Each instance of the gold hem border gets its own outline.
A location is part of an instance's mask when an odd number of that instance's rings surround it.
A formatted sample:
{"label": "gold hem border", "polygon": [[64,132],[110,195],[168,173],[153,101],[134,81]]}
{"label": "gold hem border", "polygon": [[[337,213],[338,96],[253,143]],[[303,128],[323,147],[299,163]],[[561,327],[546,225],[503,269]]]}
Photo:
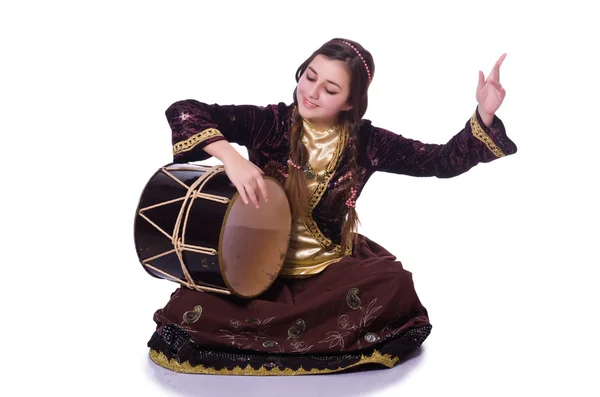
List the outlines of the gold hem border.
{"label": "gold hem border", "polygon": [[175,155],[184,152],[189,151],[199,144],[207,140],[218,136],[223,137],[222,133],[218,129],[212,128],[208,128],[196,134],[184,141],[179,142],[173,145],[173,155]]}
{"label": "gold hem border", "polygon": [[497,157],[502,157],[506,155],[502,151],[486,133],[481,126],[477,118],[476,113],[474,113],[470,119],[471,131],[474,136],[486,145],[491,152]]}
{"label": "gold hem border", "polygon": [[332,373],[338,372],[361,365],[373,363],[382,365],[388,368],[394,367],[399,361],[398,357],[387,354],[383,355],[378,350],[374,350],[372,354],[365,356],[363,353],[359,361],[350,365],[333,369],[315,369],[306,370],[301,367],[295,370],[290,368],[281,369],[277,368],[268,369],[263,364],[260,368],[256,369],[248,364],[244,367],[237,366],[232,369],[223,368],[218,370],[212,367],[207,367],[201,364],[193,367],[188,361],[181,363],[174,359],[169,359],[161,352],[150,348],[149,356],[154,363],[164,368],[171,370],[175,372],[191,374],[225,375],[276,376],[309,375]]}

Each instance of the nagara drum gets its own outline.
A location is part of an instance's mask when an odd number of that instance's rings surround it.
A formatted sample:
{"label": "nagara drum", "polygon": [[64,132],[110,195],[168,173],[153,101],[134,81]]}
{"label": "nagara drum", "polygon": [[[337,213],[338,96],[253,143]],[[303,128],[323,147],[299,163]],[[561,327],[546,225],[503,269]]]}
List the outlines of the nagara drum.
{"label": "nagara drum", "polygon": [[242,298],[254,298],[268,289],[277,277],[283,264],[289,244],[291,228],[291,214],[290,205],[284,190],[276,179],[263,176],[267,189],[268,203],[259,192],[259,209],[250,202],[246,205],[227,175],[223,166],[208,166],[189,163],[173,163],[162,167],[151,177],[141,194],[134,221],[134,236],[136,251],[141,264],[150,275],[176,282],[194,290],[224,294],[232,294]]}

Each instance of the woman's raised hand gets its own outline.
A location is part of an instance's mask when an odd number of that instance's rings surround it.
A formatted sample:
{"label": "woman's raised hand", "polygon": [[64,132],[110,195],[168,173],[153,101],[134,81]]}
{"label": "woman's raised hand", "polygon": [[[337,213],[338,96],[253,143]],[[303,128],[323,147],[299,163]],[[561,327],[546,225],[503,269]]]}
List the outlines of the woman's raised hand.
{"label": "woman's raised hand", "polygon": [[507,54],[505,52],[496,62],[492,70],[486,79],[484,79],[484,75],[482,71],[479,71],[479,80],[476,92],[476,98],[479,104],[479,109],[488,114],[494,115],[495,113],[502,103],[506,94],[505,90],[500,83],[500,67]]}

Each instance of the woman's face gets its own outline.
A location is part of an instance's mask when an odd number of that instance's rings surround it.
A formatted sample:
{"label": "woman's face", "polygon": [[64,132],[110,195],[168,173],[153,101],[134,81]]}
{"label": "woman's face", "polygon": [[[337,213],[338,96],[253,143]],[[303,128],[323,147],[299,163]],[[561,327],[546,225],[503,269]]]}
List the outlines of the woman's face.
{"label": "woman's face", "polygon": [[352,106],[348,102],[350,87],[350,74],[346,65],[342,61],[331,60],[324,56],[318,54],[309,65],[298,82],[297,93],[298,110],[301,116],[310,123],[321,128],[327,128],[337,123],[341,111],[349,110]]}

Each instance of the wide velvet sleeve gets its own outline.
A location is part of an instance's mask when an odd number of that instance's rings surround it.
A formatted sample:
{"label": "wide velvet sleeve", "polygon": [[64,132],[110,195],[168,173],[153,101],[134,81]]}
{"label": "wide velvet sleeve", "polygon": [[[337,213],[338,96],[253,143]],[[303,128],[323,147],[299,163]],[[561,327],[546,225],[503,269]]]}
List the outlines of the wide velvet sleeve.
{"label": "wide velvet sleeve", "polygon": [[426,144],[374,126],[367,130],[367,154],[374,171],[378,171],[416,176],[434,176],[440,178],[448,178],[457,176],[467,171],[479,163],[486,163],[517,152],[517,146],[507,136],[503,122],[495,115],[492,124],[489,128],[484,124],[477,108],[463,129],[455,135],[445,144]]}
{"label": "wide velvet sleeve", "polygon": [[276,133],[277,122],[284,104],[264,106],[242,105],[229,105],[207,104],[191,99],[177,101],[168,107],[165,114],[172,132],[173,161],[177,163],[195,161],[201,161],[212,157],[202,149],[213,142],[224,140],[257,150],[270,134]]}

